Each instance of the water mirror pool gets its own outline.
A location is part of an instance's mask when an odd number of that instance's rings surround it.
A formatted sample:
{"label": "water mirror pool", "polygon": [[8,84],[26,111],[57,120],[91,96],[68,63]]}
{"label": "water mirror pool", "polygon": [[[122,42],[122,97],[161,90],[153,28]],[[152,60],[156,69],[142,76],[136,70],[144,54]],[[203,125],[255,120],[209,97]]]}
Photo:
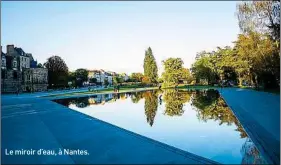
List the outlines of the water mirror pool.
{"label": "water mirror pool", "polygon": [[118,94],[103,94],[87,97],[53,100],[58,103],[66,106],[72,109],[125,129],[150,138],[189,152],[224,164],[265,164],[265,161],[254,144],[248,136],[241,125],[220,95],[218,91],[214,90],[182,90],[169,89],[165,90],[156,90],[140,92],[133,92]]}

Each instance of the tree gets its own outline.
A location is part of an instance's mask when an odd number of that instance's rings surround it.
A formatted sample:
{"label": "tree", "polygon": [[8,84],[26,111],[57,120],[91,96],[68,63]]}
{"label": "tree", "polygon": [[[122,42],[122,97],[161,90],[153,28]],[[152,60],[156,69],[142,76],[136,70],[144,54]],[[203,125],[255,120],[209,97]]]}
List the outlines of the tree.
{"label": "tree", "polygon": [[245,64],[241,66],[236,66],[240,70],[236,70],[240,75],[242,70],[248,76],[250,81],[256,85],[263,84],[267,87],[275,87],[279,85],[280,79],[280,56],[276,46],[274,46],[273,41],[266,35],[261,34],[256,32],[251,32],[247,35],[243,34],[239,35],[238,39],[235,46],[237,51],[237,59],[239,59],[240,63]]}
{"label": "tree", "polygon": [[[44,67],[48,69],[48,82],[50,87],[51,87],[67,86],[68,82],[68,68],[66,64],[62,58],[58,56],[52,56],[47,59],[47,62],[44,63]],[[54,83],[54,86],[53,85]]]}
{"label": "tree", "polygon": [[88,80],[88,70],[80,68],[80,69],[75,70],[74,74],[75,76],[77,85],[81,87],[83,85],[83,81],[84,82]]}
{"label": "tree", "polygon": [[272,0],[274,1],[250,1],[239,3],[238,2],[237,9],[237,14],[239,22],[239,26],[243,33],[248,34],[251,32],[266,33],[270,33],[273,40],[280,41],[280,1]]}
{"label": "tree", "polygon": [[107,79],[104,80],[104,85],[107,86],[109,85],[109,83]]}
{"label": "tree", "polygon": [[132,93],[131,100],[133,103],[138,103],[143,97],[143,92],[134,92],[136,93]]}
{"label": "tree", "polygon": [[191,73],[190,73],[189,69],[185,68],[182,68],[182,74],[180,79],[183,81],[184,81],[189,84],[190,82],[191,84],[192,78]]}
{"label": "tree", "polygon": [[190,77],[189,70],[183,68],[183,62],[181,58],[168,58],[167,60],[163,61],[164,68],[164,72],[162,73],[163,83],[164,81],[163,86],[165,87],[170,86],[174,86],[178,84],[180,80],[188,80]]}
{"label": "tree", "polygon": [[122,78],[118,76],[113,76],[113,83],[114,85],[118,85],[118,84],[123,82],[123,78]]}
{"label": "tree", "polygon": [[237,119],[219,94],[220,93],[216,90],[206,90],[202,91],[196,91],[192,93],[191,101],[192,105],[195,109],[197,112],[197,116],[199,120],[206,122],[210,120],[217,121],[219,122],[219,125],[225,124],[230,125],[235,124],[236,128],[237,129],[235,130],[240,132],[240,137],[243,138],[247,137],[247,135],[241,124],[239,123]]}
{"label": "tree", "polygon": [[154,122],[154,118],[155,118],[158,106],[158,96],[156,92],[157,91],[147,91],[143,93],[144,99],[145,97],[145,103],[144,107],[145,111],[145,114],[147,118],[147,122],[148,122],[150,126],[152,126]]}
{"label": "tree", "polygon": [[149,47],[145,52],[144,65],[143,63],[144,73],[144,77],[145,75],[148,79],[148,82],[151,83],[157,83],[158,75],[158,70],[157,66],[156,61],[152,52],[152,49]]}
{"label": "tree", "polygon": [[144,76],[142,79],[142,83],[145,85],[147,85],[151,82],[148,76]]}
{"label": "tree", "polygon": [[215,74],[212,69],[212,65],[210,56],[209,55],[207,56],[202,56],[196,60],[194,64],[192,64],[192,68],[191,68],[193,75],[195,78],[197,83],[200,82],[201,79],[206,79],[208,84],[214,79],[215,75]]}
{"label": "tree", "polygon": [[75,73],[73,72],[69,72],[68,75],[68,82],[70,82],[71,86],[72,86],[76,87],[77,86],[76,81]]}
{"label": "tree", "polygon": [[40,63],[38,63],[37,66],[37,68],[43,68],[44,66]]}
{"label": "tree", "polygon": [[171,116],[180,116],[184,113],[183,104],[189,101],[190,100],[190,96],[189,92],[185,91],[179,91],[172,89],[169,89],[165,90],[163,98],[166,104],[165,105],[166,108],[164,114]]}
{"label": "tree", "polygon": [[178,82],[181,76],[181,74],[180,70],[182,69],[183,61],[179,58],[170,58],[165,61],[162,61],[162,62],[164,66],[164,72],[162,74],[163,79],[164,83],[163,86],[169,86],[176,85]]}
{"label": "tree", "polygon": [[97,79],[95,78],[90,78],[89,81],[91,83],[97,83]]}
{"label": "tree", "polygon": [[130,77],[130,79],[136,82],[141,82],[143,77],[145,76],[141,73],[132,73]]}

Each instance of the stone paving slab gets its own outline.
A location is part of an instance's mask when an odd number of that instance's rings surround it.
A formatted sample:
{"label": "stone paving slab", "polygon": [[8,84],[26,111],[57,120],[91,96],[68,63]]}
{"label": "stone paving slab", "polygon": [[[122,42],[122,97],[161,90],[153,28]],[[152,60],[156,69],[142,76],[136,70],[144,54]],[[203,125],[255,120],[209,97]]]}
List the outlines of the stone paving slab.
{"label": "stone paving slab", "polygon": [[231,88],[218,89],[228,105],[232,110],[244,128],[247,133],[253,141],[259,150],[264,156],[270,164],[280,164],[280,95],[270,93],[251,90],[247,89]]}
{"label": "stone paving slab", "polygon": [[[139,164],[150,164],[154,163],[161,164],[216,164],[216,162],[201,157],[181,150],[125,130],[86,115],[69,109],[63,106],[45,99],[35,98],[23,98],[7,97],[2,100],[1,121],[2,119],[2,130],[1,149],[2,163],[7,164],[11,163],[30,164],[56,163],[61,164],[91,164],[95,163],[118,164],[126,163]],[[53,149],[58,151],[60,149],[80,149],[88,150],[90,155],[86,156],[79,156],[75,155],[67,156],[9,156],[5,155],[5,149]]]}

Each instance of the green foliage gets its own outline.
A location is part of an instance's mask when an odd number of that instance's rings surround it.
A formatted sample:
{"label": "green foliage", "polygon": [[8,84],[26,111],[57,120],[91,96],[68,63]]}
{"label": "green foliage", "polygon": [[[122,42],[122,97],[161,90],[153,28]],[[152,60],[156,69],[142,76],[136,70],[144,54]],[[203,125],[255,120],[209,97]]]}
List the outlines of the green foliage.
{"label": "green foliage", "polygon": [[211,53],[201,52],[197,54],[197,59],[194,64],[193,64],[191,69],[194,77],[195,77],[197,83],[198,83],[203,79],[207,80],[208,85],[211,81],[215,81],[215,80],[218,74],[215,72],[214,63],[213,63],[215,59],[213,58]]}
{"label": "green foliage", "polygon": [[244,34],[239,35],[238,40],[236,44],[237,54],[239,62],[236,66],[242,64],[243,67],[239,67],[237,71],[239,75],[239,80],[246,77],[253,85],[253,82],[256,86],[263,85],[268,88],[271,87],[280,87],[280,1],[251,1],[247,2],[242,2],[237,5],[237,14],[240,28]]}
{"label": "green foliage", "polygon": [[151,48],[149,46],[148,50],[145,51],[145,55],[143,67],[144,69],[144,77],[145,75],[149,83],[157,83],[158,75],[158,70],[157,66],[156,61],[152,52]]}
{"label": "green foliage", "polygon": [[149,85],[151,82],[148,76],[144,76],[142,79],[142,84],[147,85]]}
{"label": "green foliage", "polygon": [[219,125],[225,124],[230,125],[235,124],[237,127],[236,131],[239,131],[240,133],[241,138],[243,138],[247,137],[247,135],[242,126],[236,118],[232,112],[219,94],[218,91],[214,90],[206,90],[204,91],[196,91],[192,93],[192,99],[191,101],[193,106],[196,107],[197,115],[198,119],[202,121],[206,122],[209,120],[219,121]]}
{"label": "green foliage", "polygon": [[68,68],[66,64],[62,58],[58,56],[52,56],[47,59],[48,60],[44,63],[44,67],[48,69],[48,79],[49,87],[54,88],[59,87],[63,87],[67,86],[68,82]]}
{"label": "green foliage", "polygon": [[74,73],[74,75],[76,79],[76,83],[78,86],[82,86],[84,84],[82,83],[88,80],[88,70],[80,68],[81,69],[77,69]]}
{"label": "green foliage", "polygon": [[81,69],[77,69],[74,73],[74,74],[76,78],[76,79],[80,79],[82,81],[87,81],[88,79],[88,70],[80,68]]}
{"label": "green foliage", "polygon": [[240,66],[236,65],[238,74],[242,75],[247,76],[249,80],[253,83],[257,85],[259,84],[263,84],[267,87],[275,87],[279,85],[280,79],[280,56],[278,48],[274,44],[272,40],[268,36],[258,33],[252,32],[248,34],[250,35],[245,35],[241,34],[236,42],[235,49],[238,51],[236,56],[241,65]]}
{"label": "green foliage", "polygon": [[180,81],[191,81],[191,76],[189,70],[185,68],[183,68],[183,62],[181,58],[168,58],[167,60],[163,61],[164,69],[164,71],[162,75],[163,83],[163,87],[174,86],[180,83],[178,82]]}
{"label": "green foliage", "polygon": [[201,79],[205,79],[209,82],[218,82],[218,80],[227,80],[238,81],[241,86],[243,81],[247,81],[251,85],[259,86],[261,85],[265,85],[265,87],[277,87],[280,81],[280,57],[278,49],[274,44],[273,40],[271,40],[269,36],[254,32],[249,32],[249,34],[240,34],[235,44],[234,48],[227,47],[223,48],[218,48],[217,50],[210,53],[205,52],[197,54],[196,60],[191,69],[194,77],[196,78],[197,82]]}
{"label": "green foliage", "polygon": [[44,66],[40,63],[38,63],[37,66],[37,68],[44,68]]}
{"label": "green foliage", "polygon": [[166,109],[165,110],[165,114],[171,116],[181,116],[184,112],[183,108],[183,104],[189,101],[190,99],[190,95],[188,92],[184,91],[180,91],[172,89],[166,89],[164,93],[164,94],[163,98],[166,104],[165,105]]}
{"label": "green foliage", "polygon": [[95,78],[90,78],[89,81],[91,83],[97,83],[97,79]]}
{"label": "green foliage", "polygon": [[130,77],[131,80],[135,82],[141,82],[143,77],[145,76],[141,73],[132,73]]}
{"label": "green foliage", "polygon": [[136,93],[132,93],[131,100],[133,103],[138,103],[143,97],[143,92],[134,92]]}
{"label": "green foliage", "polygon": [[109,85],[109,83],[107,79],[104,80],[104,85],[107,86]]}
{"label": "green foliage", "polygon": [[113,76],[113,84],[116,85],[117,85],[124,82],[124,79],[120,76]]}
{"label": "green foliage", "polygon": [[237,14],[240,28],[243,33],[239,35],[237,40],[233,48],[228,47],[222,48],[218,48],[218,50],[211,52],[203,51],[197,54],[195,63],[193,64],[191,69],[194,77],[196,78],[197,82],[201,79],[206,79],[208,82],[213,81],[218,82],[218,80],[231,80],[238,81],[241,86],[243,81],[245,81],[250,85],[255,85],[256,87],[263,86],[266,88],[273,88],[280,87],[280,11],[280,2],[276,1],[250,1],[237,4]]}
{"label": "green foliage", "polygon": [[152,126],[154,122],[154,118],[155,118],[158,106],[158,95],[156,91],[147,91],[143,93],[143,94],[145,100],[145,104],[144,108],[145,110],[145,114],[147,118],[147,122]]}
{"label": "green foliage", "polygon": [[242,31],[246,34],[248,34],[255,31],[256,32],[266,34],[266,33],[270,33],[271,34],[271,38],[277,41],[280,41],[280,1],[245,1],[247,2],[238,3],[237,8],[237,14],[239,22],[239,26]]}

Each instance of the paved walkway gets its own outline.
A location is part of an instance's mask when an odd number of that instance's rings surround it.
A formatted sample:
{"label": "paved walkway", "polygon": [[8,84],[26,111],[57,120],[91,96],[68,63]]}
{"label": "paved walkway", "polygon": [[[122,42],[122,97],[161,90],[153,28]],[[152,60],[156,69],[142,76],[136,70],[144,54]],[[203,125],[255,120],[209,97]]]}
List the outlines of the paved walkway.
{"label": "paved walkway", "polygon": [[[102,164],[122,164],[126,163],[139,164],[211,164],[215,162],[175,148],[153,140],[136,134],[75,111],[70,110],[66,107],[42,98],[34,97],[26,97],[10,95],[2,97],[2,130],[1,149],[2,163],[6,164],[10,163],[15,164],[45,164],[49,163],[64,164],[93,164],[97,163]],[[9,156],[5,155],[5,149],[9,150],[22,149],[32,149],[37,150],[42,149],[59,151],[59,149],[86,150],[90,155],[35,156]]]}
{"label": "paved walkway", "polygon": [[259,150],[264,156],[270,164],[280,164],[280,95],[246,89],[232,88],[226,88],[219,91],[228,105],[232,110],[244,128]]}

